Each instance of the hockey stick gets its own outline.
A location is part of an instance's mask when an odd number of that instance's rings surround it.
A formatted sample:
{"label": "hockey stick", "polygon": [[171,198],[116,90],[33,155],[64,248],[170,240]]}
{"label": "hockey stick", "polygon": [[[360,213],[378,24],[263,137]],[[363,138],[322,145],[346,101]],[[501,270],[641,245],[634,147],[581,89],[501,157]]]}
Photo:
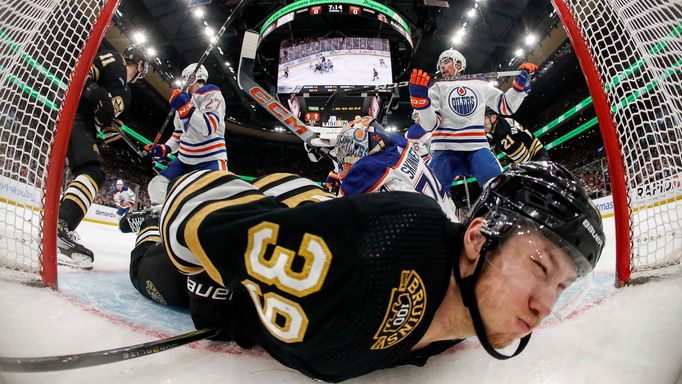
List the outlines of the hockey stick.
{"label": "hockey stick", "polygon": [[139,158],[143,158],[149,154],[137,148],[137,147],[122,129],[120,121],[114,120],[110,126],[121,136],[124,141],[130,148]]}
{"label": "hockey stick", "polygon": [[157,353],[200,340],[220,335],[221,329],[217,328],[207,328],[205,329],[197,330],[161,340],[125,347],[93,352],[69,355],[27,358],[28,357],[0,357],[0,370],[10,372],[37,372],[54,371],[97,366],[132,359]]}
{"label": "hockey stick", "polygon": [[[194,77],[202,64],[204,63],[210,53],[214,48],[222,35],[235,18],[235,16],[252,0],[241,0],[239,4],[234,9],[225,21],[218,32],[202,55],[197,63],[197,65],[191,75],[186,80],[182,87],[181,92],[186,92],[189,87],[189,80]],[[156,147],[167,128],[168,124],[175,114],[175,110],[171,108],[165,119],[150,148]]]}
{"label": "hockey stick", "polygon": [[[327,121],[329,113],[329,107],[334,105],[336,101],[339,97],[351,94],[377,92],[392,90],[405,87],[409,85],[409,80],[388,84],[372,86],[359,87],[338,91],[332,94],[322,108],[322,121]],[[440,82],[464,80],[479,79],[494,79],[502,77],[516,76],[522,72],[519,70],[513,71],[491,72],[464,75],[460,76],[434,79],[433,82]]]}
{"label": "hockey stick", "polygon": [[264,89],[256,83],[252,76],[259,37],[258,33],[251,30],[246,30],[244,35],[238,71],[238,86],[274,117],[284,124],[284,126],[294,133],[306,143],[316,136],[311,129],[303,123]]}

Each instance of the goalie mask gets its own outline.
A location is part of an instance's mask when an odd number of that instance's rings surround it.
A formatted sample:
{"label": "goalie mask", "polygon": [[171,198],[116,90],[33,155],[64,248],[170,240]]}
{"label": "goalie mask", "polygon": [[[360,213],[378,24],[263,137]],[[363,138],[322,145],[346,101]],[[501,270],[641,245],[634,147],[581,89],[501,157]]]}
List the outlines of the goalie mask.
{"label": "goalie mask", "polygon": [[[201,81],[206,82],[208,79],[208,73],[206,69],[203,65],[199,65],[199,69],[196,69],[196,73],[194,73],[198,63],[194,63],[189,65],[183,70],[181,75],[183,83],[189,86],[193,85],[197,81]],[[194,74],[193,79],[190,79],[193,74]]]}
{"label": "goalie mask", "polygon": [[338,167],[338,174],[340,179],[344,178],[352,166],[359,160],[364,157],[378,152],[388,144],[388,138],[383,131],[383,127],[372,118],[368,116],[364,117],[356,116],[355,120],[346,123],[337,138],[335,149]]}

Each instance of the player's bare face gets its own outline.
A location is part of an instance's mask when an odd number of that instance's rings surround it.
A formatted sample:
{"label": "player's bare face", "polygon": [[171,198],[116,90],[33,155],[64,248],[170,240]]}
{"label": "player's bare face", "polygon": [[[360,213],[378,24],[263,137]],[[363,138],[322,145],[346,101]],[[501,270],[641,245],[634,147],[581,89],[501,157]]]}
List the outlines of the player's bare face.
{"label": "player's bare face", "polygon": [[450,77],[457,76],[461,74],[461,66],[462,68],[461,62],[457,61],[456,63],[450,58],[446,58],[441,62],[440,67],[440,72],[443,77]]}
{"label": "player's bare face", "polygon": [[496,250],[489,254],[489,263],[484,270],[476,287],[476,295],[481,315],[484,320],[488,337],[494,347],[501,348],[530,333],[549,314],[562,292],[575,281],[577,277],[575,265],[569,255],[539,233],[520,229],[512,237]]}

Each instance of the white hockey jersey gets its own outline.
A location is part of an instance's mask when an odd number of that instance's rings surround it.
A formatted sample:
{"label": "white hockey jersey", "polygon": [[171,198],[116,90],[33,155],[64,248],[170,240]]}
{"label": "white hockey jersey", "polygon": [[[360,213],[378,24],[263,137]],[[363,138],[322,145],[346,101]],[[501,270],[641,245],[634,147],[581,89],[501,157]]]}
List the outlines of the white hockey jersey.
{"label": "white hockey jersey", "polygon": [[135,194],[129,187],[124,185],[120,191],[117,189],[114,190],[114,201],[116,205],[120,208],[125,208],[123,209],[129,208],[134,206],[135,200]]}
{"label": "white hockey jersey", "polygon": [[443,190],[435,175],[423,160],[412,143],[403,138],[394,138],[397,144],[386,148],[375,154],[367,156],[355,162],[342,181],[339,193],[340,196],[375,192],[398,191],[419,192],[436,200],[447,217],[454,222],[458,222],[454,203],[448,194]]}
{"label": "white hockey jersey", "polygon": [[196,164],[216,160],[227,160],[227,155],[225,141],[225,125],[224,121],[225,111],[225,102],[219,87],[211,84],[206,84],[193,93],[191,99],[195,109],[189,118],[181,120],[176,111],[174,119],[175,129],[171,137],[165,144],[169,146],[173,152],[178,152],[178,157],[184,164]]}
{"label": "white hockey jersey", "polygon": [[434,83],[429,90],[428,94],[431,101],[430,107],[418,111],[420,118],[420,124],[426,131],[432,131],[431,144],[431,150],[474,151],[483,148],[489,148],[483,124],[486,105],[502,115],[511,115],[516,111],[528,94],[511,88],[504,93],[490,84],[485,80],[473,80],[460,80]]}

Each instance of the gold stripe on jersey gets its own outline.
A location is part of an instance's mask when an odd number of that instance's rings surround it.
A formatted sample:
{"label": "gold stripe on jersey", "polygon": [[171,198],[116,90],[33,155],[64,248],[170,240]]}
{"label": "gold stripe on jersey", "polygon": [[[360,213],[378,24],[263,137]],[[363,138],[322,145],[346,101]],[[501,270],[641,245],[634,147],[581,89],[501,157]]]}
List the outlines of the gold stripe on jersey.
{"label": "gold stripe on jersey", "polygon": [[100,73],[98,68],[94,65],[92,65],[90,69],[90,79],[91,77],[94,81],[98,81],[100,76]]}
{"label": "gold stripe on jersey", "polygon": [[182,184],[184,180],[198,172],[203,172],[201,171],[194,171],[196,172],[191,172],[178,177],[169,185],[167,193],[167,196],[171,196],[174,192],[177,187]]}
{"label": "gold stripe on jersey", "polygon": [[509,157],[516,163],[523,161],[523,159],[527,154],[526,149],[523,145],[519,145],[517,149],[513,152],[509,154]]}
{"label": "gold stripe on jersey", "polygon": [[209,276],[217,283],[224,287],[225,285],[219,271],[213,264],[203,248],[199,239],[198,233],[199,227],[206,217],[210,214],[221,209],[231,206],[245,204],[262,199],[266,196],[259,194],[254,194],[224,201],[218,201],[210,204],[202,208],[190,217],[185,226],[184,235],[185,242],[190,250],[194,253],[199,260]]}
{"label": "gold stripe on jersey", "polygon": [[290,197],[282,196],[280,197],[282,202],[290,208],[295,207],[305,202],[319,202],[335,198],[334,196],[324,191],[317,187],[310,186],[310,188],[305,188],[308,189],[304,191],[300,191],[301,187],[300,189],[295,191],[295,195]]}
{"label": "gold stripe on jersey", "polygon": [[318,202],[328,200],[335,197],[321,188],[314,181],[293,174],[283,173],[278,173],[266,176],[251,183],[267,196],[271,196],[275,197],[289,207],[295,207],[304,202]]}
{"label": "gold stripe on jersey", "polygon": [[544,148],[541,142],[536,138],[534,138],[531,148],[532,156],[535,156],[540,150]]}
{"label": "gold stripe on jersey", "polygon": [[[232,201],[237,197],[243,197],[245,193],[257,194],[258,198],[265,197],[250,184],[240,179],[236,175],[222,171],[196,171],[178,178],[174,183],[168,194],[168,198],[162,211],[160,226],[164,247],[174,265],[181,271],[188,274],[199,273],[205,269],[201,265],[201,260],[187,247],[183,246],[180,241],[183,237],[183,233],[171,233],[170,227],[172,223],[186,223],[189,217],[195,215],[193,211],[200,205],[213,200],[218,202],[228,200]],[[185,244],[189,243],[185,238]]]}
{"label": "gold stripe on jersey", "polygon": [[[165,203],[160,222],[162,233],[164,247],[172,262],[181,272],[188,274],[195,274],[203,271],[203,267],[185,261],[175,255],[170,244],[172,240],[172,236],[169,229],[171,221],[175,220],[176,212],[180,215],[180,210],[185,207],[185,202],[192,196],[200,192],[207,186],[226,175],[224,172],[203,172],[199,171],[190,173],[180,177],[174,182],[174,186],[170,192],[166,195],[170,198]],[[203,173],[189,184],[176,196],[172,197],[175,192],[184,181],[191,176],[196,176],[197,173]],[[185,218],[180,218],[181,221]]]}
{"label": "gold stripe on jersey", "polygon": [[275,186],[299,177],[299,176],[293,174],[285,173],[275,173],[263,177],[252,182],[255,187],[261,190],[266,190],[271,188]]}
{"label": "gold stripe on jersey", "polygon": [[137,237],[135,246],[137,246],[145,242],[160,242],[161,240],[158,226],[149,226],[140,231]]}

